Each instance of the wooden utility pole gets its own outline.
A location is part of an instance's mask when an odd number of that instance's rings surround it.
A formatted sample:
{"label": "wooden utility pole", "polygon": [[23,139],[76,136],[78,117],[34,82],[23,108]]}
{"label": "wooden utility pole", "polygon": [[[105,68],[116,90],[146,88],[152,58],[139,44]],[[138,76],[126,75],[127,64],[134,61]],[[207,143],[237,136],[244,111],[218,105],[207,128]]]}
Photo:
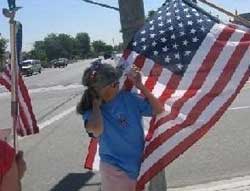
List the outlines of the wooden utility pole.
{"label": "wooden utility pole", "polygon": [[124,46],[125,47],[126,47],[128,43],[129,43],[136,32],[143,26],[145,18],[144,7],[144,5],[143,0],[118,0],[119,4],[120,15],[121,27],[121,31],[123,36]]}

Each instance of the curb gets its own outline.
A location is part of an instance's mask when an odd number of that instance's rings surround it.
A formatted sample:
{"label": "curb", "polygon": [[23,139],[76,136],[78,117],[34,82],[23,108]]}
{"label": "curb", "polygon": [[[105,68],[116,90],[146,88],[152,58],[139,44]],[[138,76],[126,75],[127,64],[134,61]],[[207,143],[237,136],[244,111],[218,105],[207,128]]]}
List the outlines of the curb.
{"label": "curb", "polygon": [[239,177],[231,179],[219,181],[212,182],[204,184],[200,184],[191,186],[176,188],[170,188],[166,191],[250,191],[250,176],[246,176],[244,177]]}

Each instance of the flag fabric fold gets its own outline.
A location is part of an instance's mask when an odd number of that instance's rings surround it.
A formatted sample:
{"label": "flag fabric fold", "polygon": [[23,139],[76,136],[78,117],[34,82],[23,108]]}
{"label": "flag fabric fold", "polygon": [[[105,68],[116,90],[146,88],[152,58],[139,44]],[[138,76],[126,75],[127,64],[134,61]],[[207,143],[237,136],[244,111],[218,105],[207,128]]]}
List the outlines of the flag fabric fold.
{"label": "flag fabric fold", "polygon": [[[145,140],[145,147],[139,176],[137,184],[137,190],[142,190],[146,184],[158,173],[205,135],[216,123],[234,100],[249,77],[250,73],[249,69],[250,59],[250,33],[246,30],[230,25],[222,24],[215,18],[196,5],[186,0],[167,0],[157,12],[136,34],[133,39],[124,52],[123,59],[128,67],[137,66],[141,73],[143,82],[148,89],[164,104],[166,111],[155,118],[149,132],[150,133]],[[123,84],[133,90],[134,86],[125,79]]]}

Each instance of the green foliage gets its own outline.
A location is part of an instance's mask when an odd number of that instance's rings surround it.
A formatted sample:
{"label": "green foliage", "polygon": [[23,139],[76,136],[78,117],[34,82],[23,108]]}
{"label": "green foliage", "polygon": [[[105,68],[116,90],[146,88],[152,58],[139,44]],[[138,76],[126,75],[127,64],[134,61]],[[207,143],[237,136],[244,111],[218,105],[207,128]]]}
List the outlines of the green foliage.
{"label": "green foliage", "polygon": [[112,53],[113,49],[114,48],[110,45],[108,45],[104,42],[100,40],[96,41],[93,41],[92,45],[94,53],[99,55],[105,53]]}
{"label": "green foliage", "polygon": [[90,38],[88,34],[89,33],[78,33],[76,36],[75,40],[74,53],[82,58],[86,58],[87,56],[90,52]]}
{"label": "green foliage", "polygon": [[5,53],[7,45],[7,40],[1,37],[0,38],[0,72],[2,70],[5,59]]}

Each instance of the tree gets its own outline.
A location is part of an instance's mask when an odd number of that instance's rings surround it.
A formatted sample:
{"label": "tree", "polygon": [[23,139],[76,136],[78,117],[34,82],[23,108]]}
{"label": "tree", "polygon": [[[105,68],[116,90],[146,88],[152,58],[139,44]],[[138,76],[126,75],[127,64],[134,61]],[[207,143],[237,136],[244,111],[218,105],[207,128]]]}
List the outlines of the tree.
{"label": "tree", "polygon": [[1,37],[0,38],[0,71],[3,67],[3,66],[5,59],[5,53],[7,45],[7,40]]}
{"label": "tree", "polygon": [[102,54],[103,53],[112,53],[113,47],[110,45],[108,45],[104,42],[100,40],[96,41],[93,41],[92,44],[92,46],[95,54],[96,53],[98,55]]}
{"label": "tree", "polygon": [[74,53],[74,55],[78,55],[82,58],[87,58],[90,53],[90,38],[88,34],[89,33],[78,33],[75,38]]}

